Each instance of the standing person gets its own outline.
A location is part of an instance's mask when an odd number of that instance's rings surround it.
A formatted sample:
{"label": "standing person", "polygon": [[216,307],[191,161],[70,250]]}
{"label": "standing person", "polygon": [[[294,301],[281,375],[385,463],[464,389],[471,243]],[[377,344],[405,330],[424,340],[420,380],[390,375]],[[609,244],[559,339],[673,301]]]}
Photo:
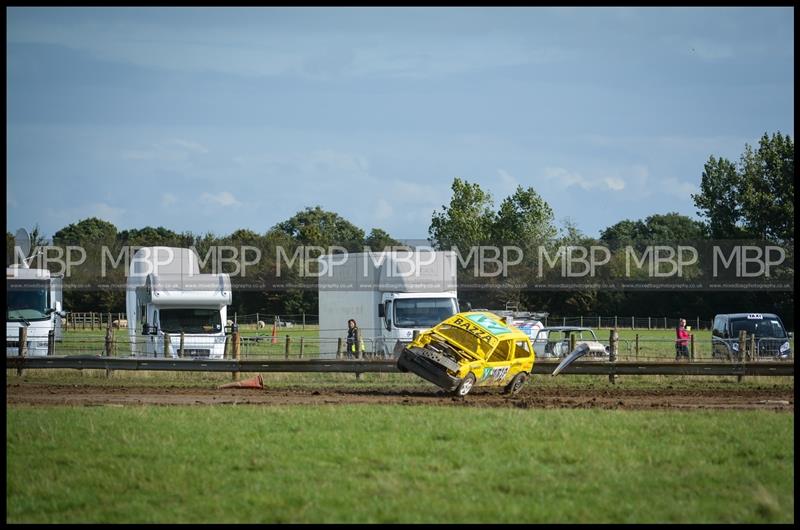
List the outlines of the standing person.
{"label": "standing person", "polygon": [[687,344],[688,344],[689,336],[686,325],[686,320],[681,318],[679,322],[679,325],[676,329],[676,361],[684,357],[688,360],[689,358],[689,354]]}
{"label": "standing person", "polygon": [[356,345],[360,340],[360,333],[355,320],[350,318],[348,321],[348,330],[346,342],[346,346],[347,354],[348,358],[353,358],[357,357],[357,349]]}

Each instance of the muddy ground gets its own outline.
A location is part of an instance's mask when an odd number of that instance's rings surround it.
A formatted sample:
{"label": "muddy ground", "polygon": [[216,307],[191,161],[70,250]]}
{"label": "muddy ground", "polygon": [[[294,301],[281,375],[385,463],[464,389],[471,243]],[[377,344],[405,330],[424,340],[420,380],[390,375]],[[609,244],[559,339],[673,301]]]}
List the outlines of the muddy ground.
{"label": "muddy ground", "polygon": [[528,409],[574,408],[627,409],[690,409],[754,409],[794,412],[794,389],[766,388],[676,390],[668,389],[628,389],[622,388],[600,389],[546,388],[525,387],[517,396],[507,397],[497,389],[476,389],[464,398],[456,398],[435,389],[389,389],[385,390],[281,388],[245,389],[190,388],[172,387],[104,387],[72,385],[58,385],[26,382],[6,384],[6,405],[128,406],[143,405],[306,405],[379,404],[521,408]]}

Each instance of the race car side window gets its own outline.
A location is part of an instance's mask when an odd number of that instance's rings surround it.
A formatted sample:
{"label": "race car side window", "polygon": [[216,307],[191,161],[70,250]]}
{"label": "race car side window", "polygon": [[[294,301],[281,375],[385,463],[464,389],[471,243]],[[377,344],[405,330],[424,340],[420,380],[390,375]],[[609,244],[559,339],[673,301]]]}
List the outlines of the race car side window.
{"label": "race car side window", "polygon": [[529,349],[527,341],[521,340],[523,341],[515,341],[515,359],[527,358],[530,357],[531,353]]}

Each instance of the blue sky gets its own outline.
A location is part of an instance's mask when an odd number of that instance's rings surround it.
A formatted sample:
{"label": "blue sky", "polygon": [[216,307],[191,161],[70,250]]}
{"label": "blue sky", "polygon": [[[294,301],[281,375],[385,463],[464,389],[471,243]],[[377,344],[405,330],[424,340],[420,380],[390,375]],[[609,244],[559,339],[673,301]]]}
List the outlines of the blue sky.
{"label": "blue sky", "polygon": [[568,216],[583,232],[594,236],[617,221],[673,211],[696,216],[690,195],[698,189],[704,162],[712,155],[735,159],[766,132],[794,135],[794,9],[790,8],[138,8],[7,8],[7,229],[39,225],[47,237],[71,222],[97,215],[121,229],[161,225],[179,231],[223,235],[244,227],[262,233],[307,206],[317,205],[339,213],[366,231],[380,226],[396,238],[426,239],[432,211],[449,202],[452,179],[459,176],[491,192],[497,205],[519,185],[532,186],[552,207],[559,225]]}

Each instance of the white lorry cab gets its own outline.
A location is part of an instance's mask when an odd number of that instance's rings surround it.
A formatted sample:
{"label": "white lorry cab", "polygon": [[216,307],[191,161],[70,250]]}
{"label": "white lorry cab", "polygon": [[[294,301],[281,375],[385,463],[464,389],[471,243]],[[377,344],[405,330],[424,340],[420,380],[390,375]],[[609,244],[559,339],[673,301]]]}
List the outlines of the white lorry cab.
{"label": "white lorry cab", "polygon": [[7,355],[19,355],[19,346],[20,328],[25,327],[27,334],[26,344],[28,356],[48,356],[50,335],[53,331],[53,340],[60,341],[62,337],[62,319],[65,315],[62,309],[62,277],[54,275],[47,269],[28,268],[26,263],[14,265],[6,268],[7,298],[7,314],[6,318],[7,340]]}
{"label": "white lorry cab", "polygon": [[326,261],[326,274],[319,276],[319,317],[321,353],[335,352],[337,340],[346,336],[348,319],[354,319],[357,323],[367,353],[385,357],[397,356],[412,339],[415,331],[422,332],[459,312],[456,277],[456,257],[453,251],[392,251],[384,252],[350,253],[344,258],[334,255],[324,256],[320,259]]}
{"label": "white lorry cab", "polygon": [[223,358],[225,345],[225,326],[227,319],[227,306],[233,301],[229,274],[201,274],[199,270],[199,258],[193,249],[169,247],[145,247],[137,250],[130,263],[127,282],[126,305],[132,356],[163,357],[178,357],[219,359]]}

